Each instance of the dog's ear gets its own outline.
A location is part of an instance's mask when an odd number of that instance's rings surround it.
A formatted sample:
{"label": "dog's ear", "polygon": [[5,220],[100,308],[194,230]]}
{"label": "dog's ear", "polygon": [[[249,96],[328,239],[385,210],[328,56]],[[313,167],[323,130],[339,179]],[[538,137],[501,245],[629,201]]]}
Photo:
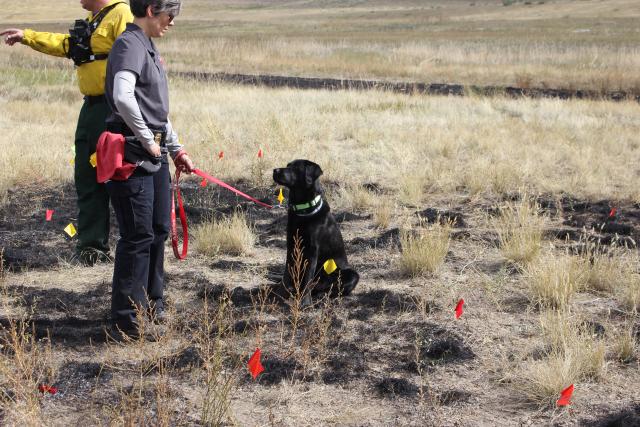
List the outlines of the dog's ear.
{"label": "dog's ear", "polygon": [[305,168],[305,180],[307,185],[312,186],[317,179],[323,174],[323,172],[319,165],[312,162],[308,162]]}

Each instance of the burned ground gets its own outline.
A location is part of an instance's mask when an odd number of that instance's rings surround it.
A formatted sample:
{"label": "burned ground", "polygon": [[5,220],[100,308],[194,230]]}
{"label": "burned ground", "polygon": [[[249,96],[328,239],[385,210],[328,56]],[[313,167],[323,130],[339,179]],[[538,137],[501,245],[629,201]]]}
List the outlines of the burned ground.
{"label": "burned ground", "polygon": [[[224,330],[212,328],[212,337],[220,336],[236,379],[232,404],[242,425],[260,423],[265,406],[274,411],[293,393],[292,401],[320,396],[341,412],[360,405],[370,411],[360,421],[323,422],[319,424],[376,425],[478,425],[474,420],[499,425],[554,423],[561,425],[634,425],[638,411],[627,398],[614,405],[597,406],[582,398],[574,413],[506,406],[514,380],[500,367],[504,360],[517,363],[519,347],[534,361],[544,349],[538,344],[528,344],[538,324],[537,315],[519,281],[521,272],[496,255],[496,236],[485,223],[507,199],[486,200],[462,197],[453,202],[434,199],[431,204],[411,209],[410,216],[423,218],[423,225],[447,221],[453,224],[454,239],[446,261],[447,268],[439,275],[420,278],[405,278],[396,269],[400,230],[396,225],[381,230],[372,225],[371,214],[337,209],[333,212],[342,227],[351,262],[363,279],[351,296],[331,301],[319,301],[300,316],[296,332],[292,330],[292,304],[277,284],[284,270],[285,209],[266,210],[246,202],[231,193],[212,185],[203,188],[191,179],[182,185],[190,226],[241,209],[254,227],[259,242],[252,256],[205,258],[192,252],[186,262],[167,260],[167,298],[176,315],[176,349],[162,359],[171,369],[176,405],[183,411],[180,424],[198,424],[200,396],[191,391],[203,387],[200,378],[207,363],[193,335],[201,325],[204,300],[217,309],[224,300],[230,309]],[[120,359],[120,369],[113,368],[109,353],[127,350],[106,344],[112,264],[101,264],[91,268],[75,266],[71,260],[75,242],[65,237],[61,229],[74,219],[73,187],[67,186],[50,190],[29,189],[9,194],[9,203],[0,208],[0,247],[4,248],[5,289],[14,307],[0,316],[0,324],[9,329],[15,311],[29,312],[36,337],[50,340],[58,369],[52,384],[62,390],[57,396],[44,396],[46,410],[72,424],[80,421],[73,414],[107,406],[116,408],[122,398],[122,386],[141,361]],[[540,197],[538,201],[550,220],[548,237],[560,246],[577,247],[586,234],[606,245],[616,242],[633,246],[640,237],[640,205],[626,202]],[[606,336],[625,320],[615,317],[615,302],[599,307],[596,297],[586,297],[579,302],[589,309],[584,325],[594,336]],[[629,373],[611,360],[612,379],[602,384],[588,384],[579,393],[625,395],[613,382]],[[254,381],[245,371],[246,358],[258,346],[262,349],[264,372]],[[276,188],[257,189],[244,181],[232,184],[268,203],[275,203]],[[467,311],[460,321],[453,320],[453,305],[463,295],[468,302]],[[56,209],[51,224],[44,221],[44,209]],[[470,284],[470,271],[490,281]],[[371,182],[369,191],[384,194],[383,187]],[[611,305],[614,313],[609,320],[601,317]],[[310,420],[296,420],[282,424],[310,424]],[[500,289],[486,283],[505,283]],[[247,416],[246,405],[256,412]],[[75,410],[62,415],[66,406]]]}

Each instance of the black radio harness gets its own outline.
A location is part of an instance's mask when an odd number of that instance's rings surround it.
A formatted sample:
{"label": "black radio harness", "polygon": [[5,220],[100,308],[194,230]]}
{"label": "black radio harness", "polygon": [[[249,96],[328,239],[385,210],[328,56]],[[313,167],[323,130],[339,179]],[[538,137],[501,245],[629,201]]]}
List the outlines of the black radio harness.
{"label": "black radio harness", "polygon": [[107,59],[109,53],[99,54],[94,54],[91,47],[91,37],[106,15],[110,11],[116,6],[125,2],[118,2],[104,8],[97,14],[91,22],[88,18],[84,20],[76,20],[73,26],[69,30],[70,37],[68,39],[68,49],[66,53],[66,57],[72,59],[75,65],[77,66],[97,60],[102,60]]}

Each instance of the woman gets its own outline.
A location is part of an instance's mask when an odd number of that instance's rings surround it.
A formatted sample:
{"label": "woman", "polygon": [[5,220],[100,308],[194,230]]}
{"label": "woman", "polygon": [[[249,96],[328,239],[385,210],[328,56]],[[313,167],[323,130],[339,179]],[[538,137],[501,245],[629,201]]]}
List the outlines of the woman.
{"label": "woman", "polygon": [[151,314],[153,319],[162,320],[164,316],[163,290],[164,286],[164,246],[170,230],[170,177],[167,154],[171,155],[176,167],[188,173],[192,171],[193,164],[179,142],[168,118],[169,107],[167,78],[163,63],[151,38],[162,37],[171,26],[181,7],[181,0],[129,0],[134,18],[114,44],[108,59],[105,88],[106,98],[113,112],[107,120],[107,131],[133,137],[153,157],[161,157],[161,166],[155,173],[138,167],[126,181],[108,181],[106,186],[119,224],[120,236],[116,251],[112,290],[112,320],[117,331],[133,337],[138,333],[139,324],[135,310]]}

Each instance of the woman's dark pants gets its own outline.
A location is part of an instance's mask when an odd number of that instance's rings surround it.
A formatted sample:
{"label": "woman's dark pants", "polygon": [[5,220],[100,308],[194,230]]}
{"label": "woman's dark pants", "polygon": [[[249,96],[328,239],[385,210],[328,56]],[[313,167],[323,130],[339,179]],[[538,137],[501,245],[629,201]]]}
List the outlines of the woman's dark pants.
{"label": "woman's dark pants", "polygon": [[110,181],[106,184],[117,219],[120,235],[116,249],[112,291],[112,319],[116,326],[125,331],[137,328],[136,305],[144,313],[150,308],[157,310],[163,310],[164,266],[164,255],[165,243],[170,230],[170,175],[167,160],[163,159],[162,167],[154,174],[147,174],[137,169],[127,181]]}

